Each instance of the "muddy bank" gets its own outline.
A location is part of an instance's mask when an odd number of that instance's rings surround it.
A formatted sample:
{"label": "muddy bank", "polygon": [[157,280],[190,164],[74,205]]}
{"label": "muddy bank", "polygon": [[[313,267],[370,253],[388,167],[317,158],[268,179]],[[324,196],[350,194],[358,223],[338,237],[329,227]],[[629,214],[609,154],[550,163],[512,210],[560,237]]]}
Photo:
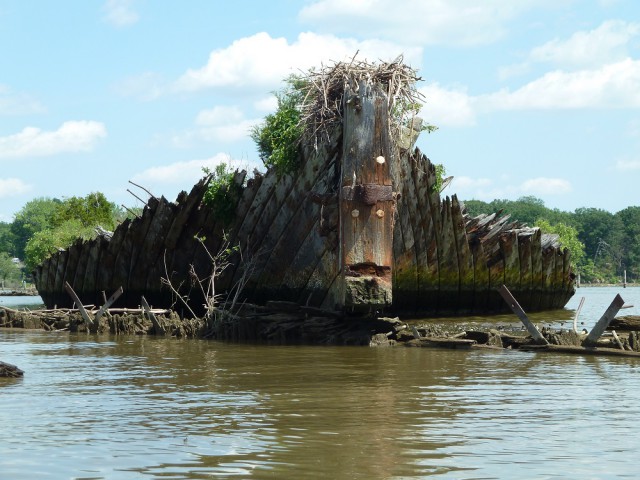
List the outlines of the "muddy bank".
{"label": "muddy bank", "polygon": [[[439,348],[487,348],[520,350],[535,348],[539,344],[516,321],[511,325],[497,327],[493,324],[475,325],[449,321],[439,324],[437,320],[404,321],[399,318],[382,317],[378,318],[349,316],[336,312],[304,307],[288,302],[269,302],[264,306],[246,304],[232,312],[218,312],[212,319],[198,319],[181,318],[176,312],[168,310],[153,310],[148,313],[133,309],[114,309],[109,311],[90,327],[78,311],[45,310],[39,311],[19,311],[0,307],[0,327],[34,329],[119,335],[154,335],[179,338],[204,338],[235,342],[264,343],[282,345],[289,344],[434,347]],[[640,352],[640,336],[637,329],[626,331],[606,332],[589,351],[583,349],[584,353],[592,353],[601,349],[612,349],[621,352]],[[573,347],[580,348],[586,337],[586,332],[575,332],[570,329],[541,328],[540,332],[551,347]]]}

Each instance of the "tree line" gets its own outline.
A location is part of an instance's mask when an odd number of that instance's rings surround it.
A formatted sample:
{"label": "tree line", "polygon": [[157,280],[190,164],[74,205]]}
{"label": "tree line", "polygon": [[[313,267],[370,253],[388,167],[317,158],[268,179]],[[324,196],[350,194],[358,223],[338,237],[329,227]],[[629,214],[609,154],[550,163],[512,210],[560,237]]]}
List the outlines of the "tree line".
{"label": "tree line", "polygon": [[[640,206],[632,206],[615,213],[596,208],[579,208],[572,212],[548,208],[541,199],[531,196],[525,196],[515,200],[495,200],[488,202],[469,200],[464,202],[467,213],[472,216],[497,212],[529,225],[540,227],[543,232],[558,234],[563,245],[571,251],[575,272],[581,274],[581,280],[586,283],[613,283],[620,282],[626,270],[628,282],[640,282]],[[78,238],[90,239],[97,235],[96,226],[111,231],[130,214],[109,200],[101,192],[93,192],[84,197],[73,197],[61,199],[44,197],[31,200],[16,214],[12,222],[0,222],[0,286],[17,286],[24,280],[29,281],[31,271],[51,254],[70,245]]]}
{"label": "tree line", "polygon": [[121,208],[108,200],[103,193],[94,192],[82,197],[72,197],[63,199],[43,197],[29,201],[14,217],[13,222],[0,222],[0,286],[18,286],[23,280],[30,281],[30,272],[47,257],[58,250],[67,248],[78,238],[88,239],[96,237],[98,227],[111,231],[129,214]]}
{"label": "tree line", "polygon": [[474,216],[501,211],[503,215],[508,213],[512,219],[533,226],[539,226],[543,232],[558,234],[563,245],[571,250],[575,272],[580,274],[582,283],[621,283],[625,270],[629,282],[640,282],[640,206],[631,206],[614,213],[602,209],[582,207],[570,212],[547,208],[541,199],[531,196],[524,196],[516,200],[495,200],[488,202],[469,200],[464,202],[469,215]]}

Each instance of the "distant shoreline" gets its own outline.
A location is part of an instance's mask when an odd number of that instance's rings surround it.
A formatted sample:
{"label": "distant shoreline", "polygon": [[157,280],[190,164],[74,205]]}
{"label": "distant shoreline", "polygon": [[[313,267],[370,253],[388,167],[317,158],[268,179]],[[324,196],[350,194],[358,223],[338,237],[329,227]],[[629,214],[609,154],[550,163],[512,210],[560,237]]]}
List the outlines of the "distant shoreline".
{"label": "distant shoreline", "polygon": [[39,295],[36,289],[27,289],[25,290],[0,290],[0,297],[3,296],[37,296]]}

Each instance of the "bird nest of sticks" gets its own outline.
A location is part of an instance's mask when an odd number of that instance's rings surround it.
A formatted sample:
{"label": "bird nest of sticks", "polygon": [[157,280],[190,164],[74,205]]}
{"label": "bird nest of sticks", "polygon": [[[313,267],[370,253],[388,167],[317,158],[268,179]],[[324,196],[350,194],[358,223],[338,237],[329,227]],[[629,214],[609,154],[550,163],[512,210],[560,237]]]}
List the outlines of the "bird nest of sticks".
{"label": "bird nest of sticks", "polygon": [[334,130],[342,124],[343,112],[343,100],[347,84],[358,88],[364,81],[369,85],[378,85],[386,90],[391,138],[397,138],[402,127],[410,123],[417,113],[424,101],[424,96],[416,89],[416,84],[421,78],[417,76],[416,71],[404,63],[402,55],[391,62],[372,63],[365,60],[356,60],[355,55],[350,62],[337,62],[332,65],[322,66],[319,71],[311,70],[299,78],[303,83],[304,99],[300,106],[300,123],[303,133],[303,143],[317,147],[318,143],[330,140]]}

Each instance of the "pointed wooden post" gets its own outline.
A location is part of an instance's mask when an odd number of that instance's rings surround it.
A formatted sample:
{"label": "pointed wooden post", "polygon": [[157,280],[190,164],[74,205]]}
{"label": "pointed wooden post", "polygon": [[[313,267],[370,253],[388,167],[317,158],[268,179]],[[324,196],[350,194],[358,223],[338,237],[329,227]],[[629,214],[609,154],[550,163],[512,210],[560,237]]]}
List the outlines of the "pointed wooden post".
{"label": "pointed wooden post", "polygon": [[390,164],[394,160],[390,134],[386,92],[365,81],[351,83],[345,88],[342,169],[340,194],[340,245],[341,291],[342,307],[355,310],[363,310],[391,304],[392,295],[393,230],[395,207],[395,196],[392,190]]}
{"label": "pointed wooden post", "polygon": [[599,339],[618,312],[624,305],[624,301],[618,293],[613,301],[582,343],[583,347],[594,347]]}
{"label": "pointed wooden post", "polygon": [[499,293],[507,303],[512,310],[519,318],[529,333],[537,343],[549,345],[549,343],[530,320],[522,308],[517,301],[512,295],[506,286],[503,285],[497,289]]}

